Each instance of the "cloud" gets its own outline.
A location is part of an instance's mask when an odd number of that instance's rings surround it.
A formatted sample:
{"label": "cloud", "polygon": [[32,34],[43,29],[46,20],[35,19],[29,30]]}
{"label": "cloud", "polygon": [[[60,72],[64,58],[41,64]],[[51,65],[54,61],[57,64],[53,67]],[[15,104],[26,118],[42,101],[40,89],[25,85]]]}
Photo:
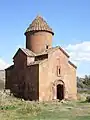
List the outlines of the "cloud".
{"label": "cloud", "polygon": [[4,70],[6,68],[10,66],[10,65],[5,62],[5,61],[0,58],[0,70]]}
{"label": "cloud", "polygon": [[71,58],[70,58],[76,65],[80,63],[81,62],[86,61],[90,62],[90,42],[88,41],[84,41],[84,42],[77,44],[69,44],[66,48],[67,52],[68,51]]}

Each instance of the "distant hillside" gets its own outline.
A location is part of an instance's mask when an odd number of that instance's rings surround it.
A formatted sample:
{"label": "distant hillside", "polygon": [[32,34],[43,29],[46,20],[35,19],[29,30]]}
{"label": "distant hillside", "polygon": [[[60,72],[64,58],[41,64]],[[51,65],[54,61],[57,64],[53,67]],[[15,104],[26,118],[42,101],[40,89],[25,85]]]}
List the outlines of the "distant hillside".
{"label": "distant hillside", "polygon": [[0,89],[3,89],[4,88],[5,78],[5,70],[0,70]]}

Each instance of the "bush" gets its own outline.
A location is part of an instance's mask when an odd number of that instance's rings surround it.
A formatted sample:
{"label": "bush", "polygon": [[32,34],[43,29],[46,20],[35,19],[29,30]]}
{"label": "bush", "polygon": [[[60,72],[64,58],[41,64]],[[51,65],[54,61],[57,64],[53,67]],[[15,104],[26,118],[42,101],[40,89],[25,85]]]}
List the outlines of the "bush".
{"label": "bush", "polygon": [[90,96],[87,96],[86,99],[87,102],[90,102]]}

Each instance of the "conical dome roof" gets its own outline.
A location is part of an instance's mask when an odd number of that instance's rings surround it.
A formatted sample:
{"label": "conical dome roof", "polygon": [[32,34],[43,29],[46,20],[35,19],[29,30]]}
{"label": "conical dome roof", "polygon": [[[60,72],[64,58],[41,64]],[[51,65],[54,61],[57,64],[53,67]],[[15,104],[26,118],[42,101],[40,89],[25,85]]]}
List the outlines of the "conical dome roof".
{"label": "conical dome roof", "polygon": [[28,32],[39,31],[44,31],[52,33],[53,36],[54,34],[52,30],[47,23],[41,16],[37,16],[29,26],[26,31],[25,34]]}

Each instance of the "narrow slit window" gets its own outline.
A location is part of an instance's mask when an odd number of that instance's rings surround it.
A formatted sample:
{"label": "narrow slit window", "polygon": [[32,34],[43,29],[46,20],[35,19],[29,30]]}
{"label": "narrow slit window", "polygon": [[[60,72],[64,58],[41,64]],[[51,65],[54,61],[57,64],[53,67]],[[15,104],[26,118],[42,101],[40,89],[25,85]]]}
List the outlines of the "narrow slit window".
{"label": "narrow slit window", "polygon": [[46,45],[46,49],[48,49],[48,47],[50,46]]}
{"label": "narrow slit window", "polygon": [[60,67],[59,69],[59,76],[60,74]]}
{"label": "narrow slit window", "polygon": [[60,76],[61,74],[61,70],[60,66],[57,66],[57,75]]}

